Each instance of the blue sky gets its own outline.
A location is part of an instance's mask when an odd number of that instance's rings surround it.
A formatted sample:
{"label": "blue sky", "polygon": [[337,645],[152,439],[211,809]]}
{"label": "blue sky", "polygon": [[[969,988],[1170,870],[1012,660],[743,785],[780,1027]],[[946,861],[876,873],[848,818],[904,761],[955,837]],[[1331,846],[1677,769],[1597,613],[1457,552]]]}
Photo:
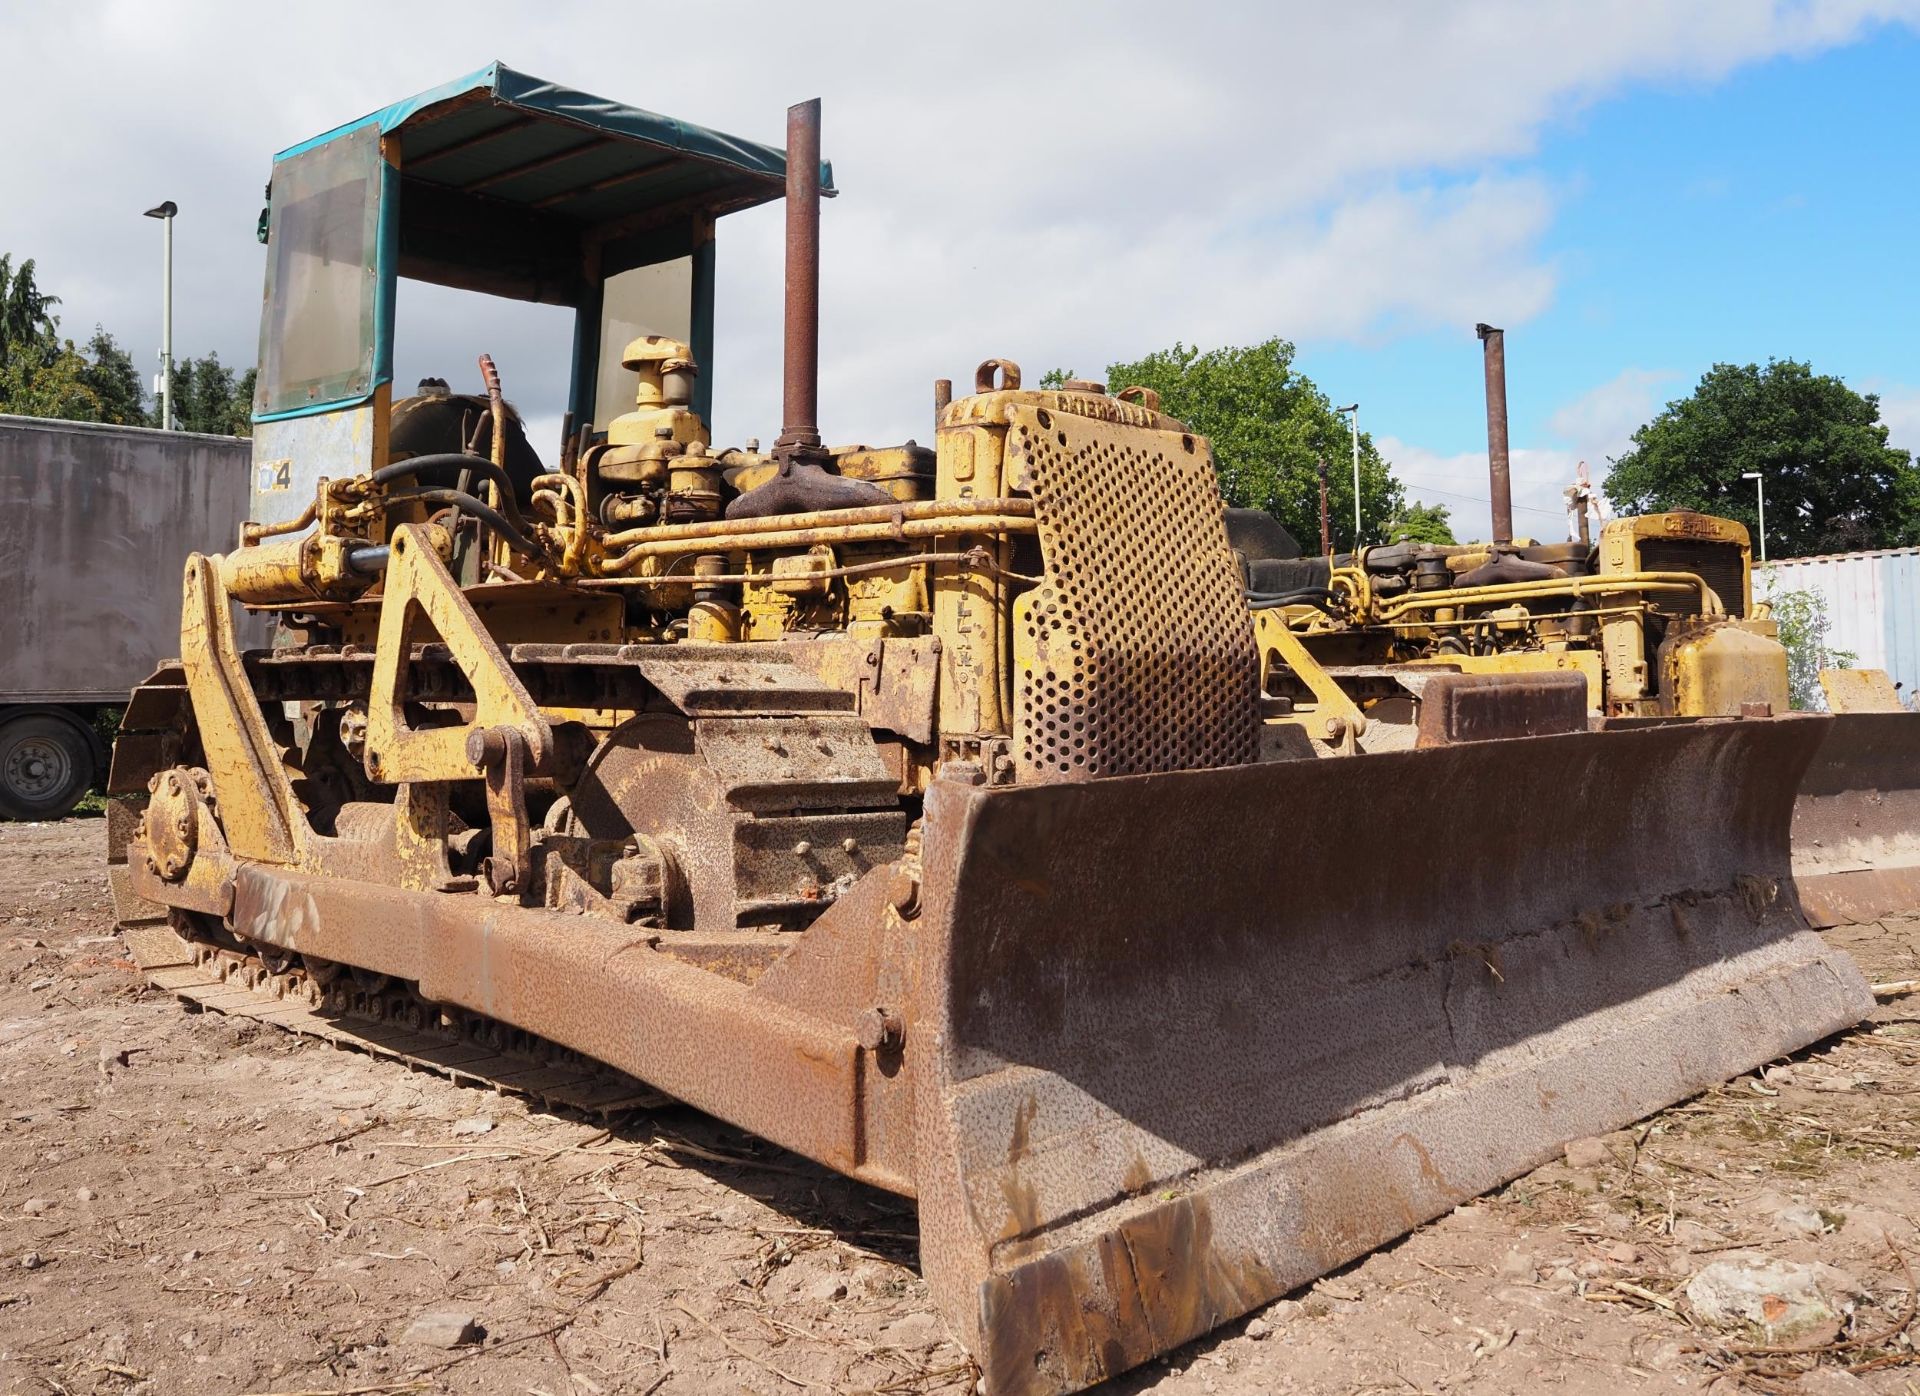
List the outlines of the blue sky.
{"label": "blue sky", "polygon": [[[1182,341],[1210,348],[1284,336],[1335,402],[1351,401],[1414,495],[1450,505],[1462,537],[1484,532],[1485,450],[1476,319],[1507,327],[1518,522],[1545,537],[1560,531],[1559,494],[1580,457],[1595,465],[1714,362],[1793,355],[1883,396],[1897,444],[1920,449],[1920,383],[1910,249],[1920,195],[1913,103],[1920,86],[1920,0],[1466,0],[1333,7],[1311,0],[1224,0],[1188,7],[1170,29],[1163,0],[1107,0],[1096,11],[1032,6],[1013,24],[955,24],[943,13],[884,0],[702,0],[672,64],[646,63],[631,7],[611,0],[465,0],[461,21],[366,0],[315,7],[243,6],[215,0],[78,0],[0,8],[0,50],[24,55],[0,93],[0,123],[34,135],[1,151],[0,250],[35,258],[74,335],[105,324],[147,364],[158,341],[157,226],[138,212],[166,197],[179,203],[175,339],[179,352],[253,359],[263,256],[252,234],[271,152],[497,59],[564,84],[777,145],[787,103],[823,96],[826,150],[843,191],[823,215],[821,426],[836,441],[927,440],[933,378],[965,381],[987,356],[1090,371]],[[492,352],[541,443],[556,439],[568,357],[565,313],[407,287],[400,298],[400,382],[433,372],[471,389],[475,353]],[[721,224],[714,427],[719,442],[777,435],[781,215],[770,205]]]}
{"label": "blue sky", "polygon": [[[1553,190],[1556,213],[1537,247],[1558,278],[1550,304],[1508,332],[1511,432],[1515,443],[1570,452],[1622,449],[1633,426],[1691,388],[1711,364],[1795,356],[1862,389],[1887,393],[1898,444],[1920,450],[1915,391],[1920,388],[1920,291],[1913,260],[1920,233],[1920,160],[1915,105],[1920,89],[1920,40],[1907,30],[1887,28],[1868,40],[1806,58],[1778,57],[1716,81],[1645,82],[1543,129],[1536,154],[1499,168],[1531,171]],[[1464,324],[1456,331],[1426,331],[1386,343],[1302,341],[1300,365],[1338,400],[1360,399],[1373,430],[1443,458],[1485,453],[1479,346]],[[1459,496],[1485,497],[1483,466],[1479,459],[1401,472],[1466,519],[1484,511]],[[1548,515],[1536,511],[1517,521],[1522,528],[1550,527]]]}

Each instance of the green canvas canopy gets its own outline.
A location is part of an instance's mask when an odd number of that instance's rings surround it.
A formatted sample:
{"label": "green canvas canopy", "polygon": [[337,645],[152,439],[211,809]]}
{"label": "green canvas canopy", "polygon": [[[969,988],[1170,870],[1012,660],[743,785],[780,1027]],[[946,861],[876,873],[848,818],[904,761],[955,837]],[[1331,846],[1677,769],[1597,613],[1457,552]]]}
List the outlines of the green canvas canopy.
{"label": "green canvas canopy", "polygon": [[[703,364],[710,358],[716,219],[784,196],[785,151],[535,78],[496,62],[464,77],[398,102],[276,154],[265,229],[270,245],[256,422],[321,414],[361,404],[391,376],[394,284],[401,277],[522,300],[572,307],[577,313],[570,408],[582,422],[593,419],[595,365],[620,347],[600,344],[603,297],[610,279],[637,268],[686,259],[692,268],[683,331]],[[696,409],[707,411],[712,385],[704,379],[696,390]],[[830,164],[820,171],[823,194],[834,194]]]}

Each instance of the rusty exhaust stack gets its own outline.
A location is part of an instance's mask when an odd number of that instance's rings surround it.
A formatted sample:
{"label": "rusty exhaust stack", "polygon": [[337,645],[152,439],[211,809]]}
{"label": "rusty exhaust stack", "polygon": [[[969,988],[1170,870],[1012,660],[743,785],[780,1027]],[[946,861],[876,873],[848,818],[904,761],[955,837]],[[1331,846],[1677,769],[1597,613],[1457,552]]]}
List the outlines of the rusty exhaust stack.
{"label": "rusty exhaust stack", "polygon": [[1480,322],[1476,327],[1476,333],[1483,343],[1493,540],[1496,544],[1511,543],[1513,536],[1507,402],[1503,330]]}
{"label": "rusty exhaust stack", "polygon": [[787,114],[783,428],[773,450],[784,466],[794,461],[819,459],[821,451],[817,401],[818,381],[820,165],[821,102],[817,98],[790,107]]}
{"label": "rusty exhaust stack", "polygon": [[822,442],[818,421],[819,301],[819,248],[821,184],[821,101],[816,99],[789,107],[786,159],[786,223],[782,429],[772,449],[779,466],[774,477],[732,499],[725,508],[726,519],[741,519],[883,505],[896,502],[880,485],[831,472],[831,457]]}

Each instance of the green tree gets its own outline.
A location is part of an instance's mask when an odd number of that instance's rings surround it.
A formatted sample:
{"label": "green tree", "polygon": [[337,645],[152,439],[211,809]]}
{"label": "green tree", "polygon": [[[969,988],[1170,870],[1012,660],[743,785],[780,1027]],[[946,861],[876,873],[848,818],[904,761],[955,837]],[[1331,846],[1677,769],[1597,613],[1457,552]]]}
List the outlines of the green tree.
{"label": "green tree", "polygon": [[35,261],[26,258],[15,269],[10,254],[0,254],[0,411],[69,420],[140,423],[145,420],[140,379],[129,355],[103,328],[97,326],[84,351],[58,335],[59,318],[52,313],[60,298],[42,291],[37,284]]}
{"label": "green tree", "polygon": [[1386,530],[1389,542],[1407,541],[1450,546],[1457,543],[1450,526],[1450,509],[1443,505],[1428,505],[1417,501],[1403,509],[1396,519],[1392,520]]}
{"label": "green tree", "polygon": [[0,367],[0,412],[26,416],[82,421],[101,421],[102,403],[89,378],[91,366],[70,341],[54,341],[48,345],[16,346],[5,365]]}
{"label": "green tree", "polygon": [[[190,357],[175,360],[173,372],[173,412],[175,429],[210,434],[243,436],[250,435],[251,402],[257,373],[251,368],[238,376],[232,368],[222,364],[216,351],[198,360]],[[160,422],[160,408],[156,401],[150,420],[156,426]]]}
{"label": "green tree", "polygon": [[[84,350],[58,336],[59,318],[52,312],[61,299],[39,289],[34,259],[25,259],[15,267],[11,254],[0,254],[0,412],[116,424],[161,425],[158,401],[147,411],[142,378],[130,355],[108,331],[97,325]],[[248,437],[256,373],[251,367],[238,375],[212,352],[204,358],[176,360],[173,377],[175,425],[182,430]]]}
{"label": "green tree", "polygon": [[[1336,551],[1353,546],[1353,493],[1349,426],[1320,389],[1293,367],[1294,345],[1278,337],[1253,346],[1202,351],[1180,344],[1134,362],[1109,365],[1107,384],[1114,391],[1139,384],[1160,394],[1161,409],[1210,439],[1223,493],[1231,505],[1266,509],[1302,541],[1319,539],[1318,459],[1328,461],[1330,531]],[[1367,544],[1382,542],[1386,523],[1403,512],[1402,488],[1366,434],[1361,435],[1361,504]]]}
{"label": "green tree", "polygon": [[234,388],[231,411],[231,431],[234,436],[250,438],[254,400],[257,390],[257,367],[249,367],[238,377]]}
{"label": "green tree", "polygon": [[1791,705],[1796,709],[1825,709],[1825,699],[1818,677],[1820,670],[1853,668],[1858,656],[1853,652],[1829,648],[1827,640],[1831,624],[1823,594],[1812,590],[1798,589],[1776,592],[1769,600],[1771,617],[1779,627],[1779,640],[1787,651]]}
{"label": "green tree", "polygon": [[128,352],[105,330],[97,326],[86,348],[87,365],[80,375],[99,403],[99,421],[127,425],[144,425],[147,419],[143,404],[143,389],[141,377]]}
{"label": "green tree", "polygon": [[34,259],[22,260],[17,270],[13,267],[11,254],[0,254],[0,369],[6,368],[16,354],[24,353],[40,357],[58,350],[57,336],[58,318],[51,313],[60,298],[40,292],[37,284]]}
{"label": "green tree", "polygon": [[1806,362],[1771,360],[1766,366],[1715,364],[1690,397],[1672,403],[1633,435],[1634,448],[1615,462],[1604,488],[1618,511],[1633,514],[1688,508],[1735,519],[1758,531],[1756,490],[1747,472],[1759,472],[1765,484],[1768,552],[1776,557],[1920,543],[1920,473],[1907,452],[1889,446],[1876,395],[1857,393],[1836,377],[1815,374]]}

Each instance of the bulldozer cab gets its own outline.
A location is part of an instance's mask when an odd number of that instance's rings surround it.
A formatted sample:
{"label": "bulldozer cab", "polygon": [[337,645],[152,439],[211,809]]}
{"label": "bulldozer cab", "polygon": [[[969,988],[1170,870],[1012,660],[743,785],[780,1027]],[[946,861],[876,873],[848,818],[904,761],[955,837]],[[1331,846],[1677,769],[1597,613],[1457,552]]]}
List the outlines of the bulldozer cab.
{"label": "bulldozer cab", "polygon": [[[600,427],[633,404],[621,350],[640,334],[655,334],[689,345],[697,365],[711,364],[716,220],[783,195],[785,152],[556,85],[496,63],[282,151],[275,158],[261,232],[268,249],[253,437],[254,480],[251,519],[268,524],[291,520],[312,497],[318,479],[354,476],[387,464],[398,285],[402,278],[573,309],[575,319],[567,412],[573,425]],[[711,380],[696,380],[692,409],[707,417]],[[830,166],[821,166],[822,193],[832,193]]]}

